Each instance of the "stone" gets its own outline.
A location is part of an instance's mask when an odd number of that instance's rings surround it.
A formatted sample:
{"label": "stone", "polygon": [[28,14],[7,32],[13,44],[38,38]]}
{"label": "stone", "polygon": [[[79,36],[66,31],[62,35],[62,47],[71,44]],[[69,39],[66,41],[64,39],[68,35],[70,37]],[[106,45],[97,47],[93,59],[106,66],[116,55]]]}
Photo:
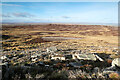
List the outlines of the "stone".
{"label": "stone", "polygon": [[0,59],[3,59],[1,60],[8,58],[5,56],[1,56]]}
{"label": "stone", "polygon": [[76,68],[79,68],[84,65],[80,64],[82,63],[76,62],[72,62],[68,64],[70,64],[70,65]]}
{"label": "stone", "polygon": [[98,60],[101,61],[105,61],[97,55],[95,55]]}
{"label": "stone", "polygon": [[120,67],[120,58],[115,58],[112,62],[112,66],[116,66],[115,65],[119,67]]}
{"label": "stone", "polygon": [[96,61],[96,58],[94,54],[88,53],[85,53],[81,54],[73,54],[73,59],[79,59],[88,60],[92,60]]}
{"label": "stone", "polygon": [[95,67],[94,70],[95,73],[99,72],[99,70],[100,72],[99,67]]}
{"label": "stone", "polygon": [[111,65],[112,63],[112,66],[105,69],[103,72],[104,74],[108,73],[107,74],[111,73],[115,73],[113,72],[120,74],[120,58],[116,58],[112,61]]}
{"label": "stone", "polygon": [[49,47],[48,49],[47,47],[47,52],[56,52],[57,50],[57,48],[55,47]]}

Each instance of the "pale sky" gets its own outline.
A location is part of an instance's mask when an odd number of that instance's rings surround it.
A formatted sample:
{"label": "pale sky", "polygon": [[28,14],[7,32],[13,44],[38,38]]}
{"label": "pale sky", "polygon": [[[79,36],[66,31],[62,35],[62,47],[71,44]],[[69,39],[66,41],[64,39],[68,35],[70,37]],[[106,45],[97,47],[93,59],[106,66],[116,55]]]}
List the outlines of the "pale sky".
{"label": "pale sky", "polygon": [[73,22],[80,23],[84,22],[89,23],[118,23],[118,3],[116,2],[4,2],[0,5],[2,5],[2,18],[3,22]]}

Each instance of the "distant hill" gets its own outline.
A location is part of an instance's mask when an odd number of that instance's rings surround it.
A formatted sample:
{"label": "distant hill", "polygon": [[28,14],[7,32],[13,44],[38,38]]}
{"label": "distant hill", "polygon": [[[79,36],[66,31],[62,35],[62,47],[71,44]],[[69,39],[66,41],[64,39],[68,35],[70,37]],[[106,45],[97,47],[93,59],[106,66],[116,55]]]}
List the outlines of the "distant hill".
{"label": "distant hill", "polygon": [[[90,36],[95,35],[107,35],[111,36],[109,35],[114,36],[118,36],[118,27],[111,26],[99,25],[79,25],[75,24],[77,25],[73,24],[47,24],[45,25],[41,24],[37,25],[31,24],[28,24],[24,25],[3,25],[3,30],[8,30],[19,29],[23,30],[21,29],[31,30],[35,30],[33,31],[37,30],[42,31],[78,31],[76,32],[82,35],[92,35]],[[74,34],[75,32],[72,33]]]}

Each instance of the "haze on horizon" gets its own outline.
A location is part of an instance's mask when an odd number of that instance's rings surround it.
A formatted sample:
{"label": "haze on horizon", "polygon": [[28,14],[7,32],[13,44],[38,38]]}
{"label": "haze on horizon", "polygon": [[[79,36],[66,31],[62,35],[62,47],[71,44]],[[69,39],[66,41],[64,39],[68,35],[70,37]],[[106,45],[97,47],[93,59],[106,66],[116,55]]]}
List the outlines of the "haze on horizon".
{"label": "haze on horizon", "polygon": [[91,24],[93,23],[95,24],[100,23],[100,24],[104,23],[111,24],[117,24],[118,22],[118,3],[116,2],[4,2],[0,5],[2,5],[2,14],[1,13],[0,15],[2,15],[2,20],[3,24],[4,22],[15,23],[87,23]]}

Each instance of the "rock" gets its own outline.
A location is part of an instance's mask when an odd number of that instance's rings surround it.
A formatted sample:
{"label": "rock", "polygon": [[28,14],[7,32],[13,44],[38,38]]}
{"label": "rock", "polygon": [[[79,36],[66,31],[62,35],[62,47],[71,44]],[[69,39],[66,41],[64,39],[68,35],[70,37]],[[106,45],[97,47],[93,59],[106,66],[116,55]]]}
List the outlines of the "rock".
{"label": "rock", "polygon": [[101,61],[105,61],[97,55],[95,55],[98,60]]}
{"label": "rock", "polygon": [[76,62],[70,62],[72,63],[68,63],[75,68],[81,68],[79,67],[84,66],[80,63]]}
{"label": "rock", "polygon": [[115,72],[116,72],[116,67],[115,66],[111,67],[113,66],[106,68],[105,68],[103,72],[105,74],[109,74]]}
{"label": "rock", "polygon": [[73,54],[73,59],[79,59],[88,60],[92,60],[96,61],[96,58],[94,54],[89,53],[86,53],[82,54]]}
{"label": "rock", "polygon": [[37,74],[35,78],[37,79],[44,78],[44,75],[42,74]]}
{"label": "rock", "polygon": [[115,65],[119,67],[120,67],[120,58],[115,58],[112,62],[112,66],[116,66]]}
{"label": "rock", "polygon": [[57,50],[57,48],[55,47],[49,47],[48,49],[47,47],[47,52],[56,52]]}
{"label": "rock", "polygon": [[100,72],[99,67],[95,67],[94,70],[95,73],[99,72],[99,70]]}
{"label": "rock", "polygon": [[0,59],[3,59],[1,60],[8,58],[5,56],[1,56]]}
{"label": "rock", "polygon": [[113,54],[109,56],[111,57],[109,58],[120,58],[120,54]]}
{"label": "rock", "polygon": [[115,58],[112,62],[112,66],[107,68],[102,72],[105,74],[116,73],[120,74],[120,58]]}

